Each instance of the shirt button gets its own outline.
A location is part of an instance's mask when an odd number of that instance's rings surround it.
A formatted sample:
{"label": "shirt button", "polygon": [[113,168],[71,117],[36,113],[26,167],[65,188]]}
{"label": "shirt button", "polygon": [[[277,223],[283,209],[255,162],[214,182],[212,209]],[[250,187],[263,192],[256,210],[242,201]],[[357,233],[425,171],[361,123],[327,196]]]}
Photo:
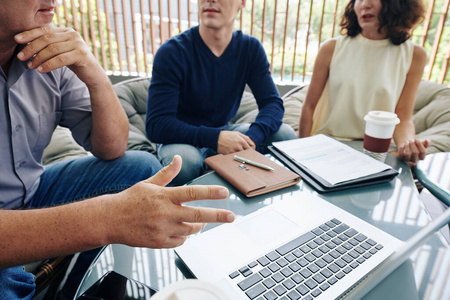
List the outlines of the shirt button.
{"label": "shirt button", "polygon": [[15,131],[19,131],[22,127],[21,125],[16,125],[15,127]]}
{"label": "shirt button", "polygon": [[27,163],[23,161],[19,163],[19,167],[22,167]]}

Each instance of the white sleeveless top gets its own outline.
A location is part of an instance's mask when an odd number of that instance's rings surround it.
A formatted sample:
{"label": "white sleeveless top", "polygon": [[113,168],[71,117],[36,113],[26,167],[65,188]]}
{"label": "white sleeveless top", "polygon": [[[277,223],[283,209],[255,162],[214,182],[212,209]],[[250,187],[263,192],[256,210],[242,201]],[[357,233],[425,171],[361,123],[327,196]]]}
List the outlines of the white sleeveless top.
{"label": "white sleeveless top", "polygon": [[388,39],[382,40],[369,40],[360,34],[355,37],[342,36],[337,38],[334,52],[330,65],[329,77],[314,114],[312,134],[326,134],[343,139],[362,139],[364,135],[365,122],[363,118],[369,111],[376,110],[395,112],[396,105],[402,91],[412,60],[414,48],[414,44],[409,40],[397,46],[392,44]]}

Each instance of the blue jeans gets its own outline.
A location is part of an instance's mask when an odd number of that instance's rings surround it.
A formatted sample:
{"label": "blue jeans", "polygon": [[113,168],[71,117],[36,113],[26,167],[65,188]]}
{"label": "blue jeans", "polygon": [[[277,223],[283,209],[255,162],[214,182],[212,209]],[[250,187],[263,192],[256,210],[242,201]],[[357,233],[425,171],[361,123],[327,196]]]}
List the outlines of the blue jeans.
{"label": "blue jeans", "polygon": [[[44,172],[41,176],[39,188],[31,200],[23,209],[39,208],[59,205],[94,197],[100,195],[117,193],[130,187],[136,183],[152,176],[161,169],[161,165],[152,154],[142,151],[127,151],[124,156],[112,161],[103,161],[91,156],[80,158],[74,160],[59,162],[46,166]],[[34,276],[24,271],[23,267],[15,267],[7,269],[0,270],[0,299],[31,299],[34,293]],[[94,249],[80,254],[62,290],[64,298],[72,299],[87,269],[100,249]]]}
{"label": "blue jeans", "polygon": [[[217,152],[210,148],[201,148],[187,144],[160,144],[158,147],[158,155],[161,161],[164,166],[168,165],[176,154],[180,155],[182,158],[182,169],[172,182],[174,186],[182,185],[196,178],[201,175],[207,170],[207,166],[204,162],[205,158],[217,154]],[[256,146],[256,150],[262,153],[267,153],[267,146],[273,142],[294,139],[298,137],[290,125],[282,123],[278,131],[260,144]],[[248,131],[250,124],[233,124],[225,127],[224,130],[233,131],[238,131],[244,134]]]}

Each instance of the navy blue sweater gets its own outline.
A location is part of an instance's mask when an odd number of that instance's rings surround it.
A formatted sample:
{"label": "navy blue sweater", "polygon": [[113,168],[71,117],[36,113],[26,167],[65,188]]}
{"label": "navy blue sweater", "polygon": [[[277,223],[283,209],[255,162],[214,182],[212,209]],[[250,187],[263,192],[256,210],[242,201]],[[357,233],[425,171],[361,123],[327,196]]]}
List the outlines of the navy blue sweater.
{"label": "navy blue sweater", "polygon": [[270,73],[268,60],[261,44],[256,38],[244,34],[240,31],[235,31],[229,45],[219,58],[214,55],[201,38],[198,26],[189,30],[170,39],[162,45],[155,56],[148,98],[146,128],[148,138],[154,142],[165,144],[178,143],[189,144],[200,147],[207,147],[217,150],[218,137],[222,128],[236,115],[246,83],[248,84],[257,101],[259,112],[256,119],[246,134],[259,144],[279,129],[284,112],[283,104]]}

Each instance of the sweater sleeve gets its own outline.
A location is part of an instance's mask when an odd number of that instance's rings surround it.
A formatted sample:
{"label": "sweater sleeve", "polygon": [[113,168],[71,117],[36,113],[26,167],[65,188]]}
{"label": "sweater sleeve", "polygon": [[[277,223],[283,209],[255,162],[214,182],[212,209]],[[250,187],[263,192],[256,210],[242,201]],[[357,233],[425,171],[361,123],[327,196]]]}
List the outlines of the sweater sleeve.
{"label": "sweater sleeve", "polygon": [[254,39],[256,50],[252,52],[253,61],[249,75],[248,84],[256,100],[259,110],[259,112],[254,123],[252,123],[247,133],[246,134],[257,144],[262,142],[276,132],[282,124],[282,120],[284,113],[284,106],[270,72],[269,64],[264,50],[260,42]]}
{"label": "sweater sleeve", "polygon": [[154,142],[165,144],[176,143],[189,144],[200,147],[207,147],[216,149],[218,137],[221,129],[204,126],[195,126],[182,121],[177,116],[177,112],[181,87],[184,77],[186,65],[180,52],[177,47],[167,42],[160,48],[155,56],[153,67],[151,83],[149,88],[146,118],[146,132],[149,139]]}

